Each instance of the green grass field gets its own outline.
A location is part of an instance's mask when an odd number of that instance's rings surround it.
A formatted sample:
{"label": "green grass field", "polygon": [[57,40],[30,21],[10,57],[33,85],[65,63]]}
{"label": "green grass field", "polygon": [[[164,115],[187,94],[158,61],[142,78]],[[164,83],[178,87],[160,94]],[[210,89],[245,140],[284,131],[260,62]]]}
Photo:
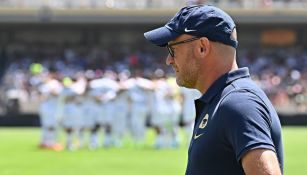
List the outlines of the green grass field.
{"label": "green grass field", "polygon": [[[0,175],[91,175],[167,175],[177,175],[184,174],[185,170],[187,155],[187,146],[183,146],[178,149],[155,150],[150,147],[153,142],[153,132],[148,130],[148,139],[145,146],[141,148],[135,148],[127,138],[123,148],[100,149],[95,151],[90,151],[85,149],[72,152],[66,151],[57,152],[37,149],[37,145],[39,141],[40,135],[39,129],[33,128],[0,128],[0,136],[1,140],[0,147]],[[283,132],[285,151],[285,175],[307,175],[307,128],[284,127]]]}

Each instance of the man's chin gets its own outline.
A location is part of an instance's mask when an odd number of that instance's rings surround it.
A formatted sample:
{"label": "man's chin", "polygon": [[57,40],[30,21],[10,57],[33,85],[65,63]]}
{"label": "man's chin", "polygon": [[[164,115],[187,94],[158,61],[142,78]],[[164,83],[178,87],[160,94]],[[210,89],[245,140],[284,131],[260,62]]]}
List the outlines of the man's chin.
{"label": "man's chin", "polygon": [[176,82],[178,86],[184,87],[182,83],[178,78],[176,75]]}
{"label": "man's chin", "polygon": [[177,76],[176,78],[176,82],[178,86],[192,89],[195,87],[193,86],[189,83],[186,82],[179,79],[178,78]]}

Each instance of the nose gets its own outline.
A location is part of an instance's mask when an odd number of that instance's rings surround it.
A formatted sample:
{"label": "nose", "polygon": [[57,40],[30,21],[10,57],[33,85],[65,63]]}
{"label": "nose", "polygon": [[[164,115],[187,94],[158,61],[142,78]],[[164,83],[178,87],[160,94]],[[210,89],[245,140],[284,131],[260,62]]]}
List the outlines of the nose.
{"label": "nose", "polygon": [[166,65],[168,65],[168,66],[174,63],[174,59],[169,53],[166,59]]}

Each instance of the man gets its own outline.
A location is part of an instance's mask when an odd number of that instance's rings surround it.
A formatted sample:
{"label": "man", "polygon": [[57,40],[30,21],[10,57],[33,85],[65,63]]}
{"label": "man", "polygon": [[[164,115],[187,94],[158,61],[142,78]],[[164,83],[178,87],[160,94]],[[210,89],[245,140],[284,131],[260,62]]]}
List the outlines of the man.
{"label": "man", "polygon": [[43,83],[39,88],[39,89],[42,94],[42,100],[39,107],[39,115],[41,120],[42,134],[42,138],[40,146],[42,148],[52,149],[58,151],[62,149],[61,145],[57,143],[57,135],[60,107],[59,98],[59,94],[62,89],[62,86],[60,82],[53,77],[55,75],[51,74],[46,78],[46,82]]}
{"label": "man", "polygon": [[166,80],[167,85],[168,85],[166,97],[166,103],[169,109],[167,114],[166,125],[167,130],[170,137],[169,143],[168,143],[172,148],[176,148],[180,146],[179,130],[180,118],[182,113],[182,109],[181,104],[180,102],[181,98],[178,85],[176,84],[176,80],[173,76],[169,76]]}
{"label": "man", "polygon": [[186,175],[236,175],[240,174],[253,175],[257,175],[272,174],[277,175],[283,173],[283,149],[281,135],[281,128],[279,120],[275,110],[263,91],[252,82],[249,73],[248,68],[238,68],[236,61],[236,54],[237,40],[235,25],[230,16],[220,9],[213,6],[202,5],[198,6],[190,6],[182,9],[163,27],[148,32],[144,34],[146,39],[160,46],[167,46],[169,53],[166,63],[172,66],[176,74],[176,80],[177,84],[184,87],[197,89],[203,94],[201,98],[195,101],[196,112],[196,116],[193,135],[190,145],[188,155],[188,163],[186,171]]}
{"label": "man", "polygon": [[88,86],[87,87],[82,96],[82,103],[80,107],[81,113],[82,123],[79,134],[79,146],[80,148],[84,147],[84,136],[86,131],[89,131],[90,133],[89,145],[88,148],[92,150],[92,149],[96,149],[98,145],[97,140],[97,132],[99,127],[97,126],[96,125],[96,119],[99,114],[98,110],[100,106],[96,105],[101,101],[97,100],[98,102],[97,104],[96,100],[97,93]]}
{"label": "man", "polygon": [[149,110],[148,105],[149,107],[148,92],[151,88],[151,81],[141,77],[138,72],[134,76],[126,81],[127,86],[129,87],[127,91],[129,105],[130,107],[130,131],[136,147],[141,147],[144,145],[146,129],[146,118],[148,114]]}
{"label": "man", "polygon": [[119,81],[119,88],[117,92],[116,97],[114,100],[113,105],[114,105],[114,109],[121,109],[119,110],[113,110],[113,114],[114,118],[112,124],[111,122],[111,127],[113,132],[113,136],[114,146],[117,147],[122,147],[123,143],[123,141],[126,131],[127,127],[129,110],[128,99],[129,99],[128,88],[124,83]]}
{"label": "man", "polygon": [[81,110],[79,102],[77,101],[77,97],[75,91],[71,89],[71,86],[67,87],[66,86],[62,93],[64,97],[64,104],[62,113],[61,117],[62,121],[62,125],[64,129],[66,136],[66,147],[69,151],[73,151],[76,149],[74,145],[74,135],[77,133],[80,122],[81,114]]}
{"label": "man", "polygon": [[154,77],[153,81],[154,85],[154,89],[151,94],[150,102],[151,106],[150,105],[151,111],[151,124],[156,132],[155,141],[154,147],[157,149],[165,148],[169,145],[167,145],[168,127],[168,120],[170,117],[170,111],[172,111],[172,107],[171,106],[168,102],[168,98],[167,98],[169,91],[170,87],[167,83],[164,76],[164,72],[162,76],[162,73],[161,76],[157,74],[156,77]]}
{"label": "man", "polygon": [[189,138],[192,136],[194,123],[194,118],[196,114],[196,112],[194,106],[194,100],[200,97],[201,95],[201,94],[198,90],[194,89],[190,89],[182,87],[180,90],[181,90],[182,100],[182,116],[183,128],[185,133],[185,137],[188,138]]}
{"label": "man", "polygon": [[40,104],[39,110],[39,114],[41,122],[42,130],[42,140],[40,146],[42,148],[49,148],[57,150],[57,125],[58,123],[57,112],[53,112],[58,109],[58,103],[57,94],[54,92],[48,92],[48,94],[44,94],[44,98],[43,100]]}

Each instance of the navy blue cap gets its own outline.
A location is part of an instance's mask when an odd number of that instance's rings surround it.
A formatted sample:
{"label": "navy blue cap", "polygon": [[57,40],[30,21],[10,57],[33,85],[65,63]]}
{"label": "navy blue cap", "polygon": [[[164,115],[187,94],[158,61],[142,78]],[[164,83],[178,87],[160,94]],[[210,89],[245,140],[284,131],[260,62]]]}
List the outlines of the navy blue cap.
{"label": "navy blue cap", "polygon": [[233,31],[236,26],[233,20],[227,13],[220,9],[216,7],[209,5],[195,5],[193,6],[188,6],[183,8],[164,26],[144,33],[145,38],[155,44],[162,47],[167,45],[167,43],[175,39],[183,34],[187,34],[199,37],[207,37],[210,41],[220,42],[227,45],[237,48],[238,42],[232,39],[231,35]]}

